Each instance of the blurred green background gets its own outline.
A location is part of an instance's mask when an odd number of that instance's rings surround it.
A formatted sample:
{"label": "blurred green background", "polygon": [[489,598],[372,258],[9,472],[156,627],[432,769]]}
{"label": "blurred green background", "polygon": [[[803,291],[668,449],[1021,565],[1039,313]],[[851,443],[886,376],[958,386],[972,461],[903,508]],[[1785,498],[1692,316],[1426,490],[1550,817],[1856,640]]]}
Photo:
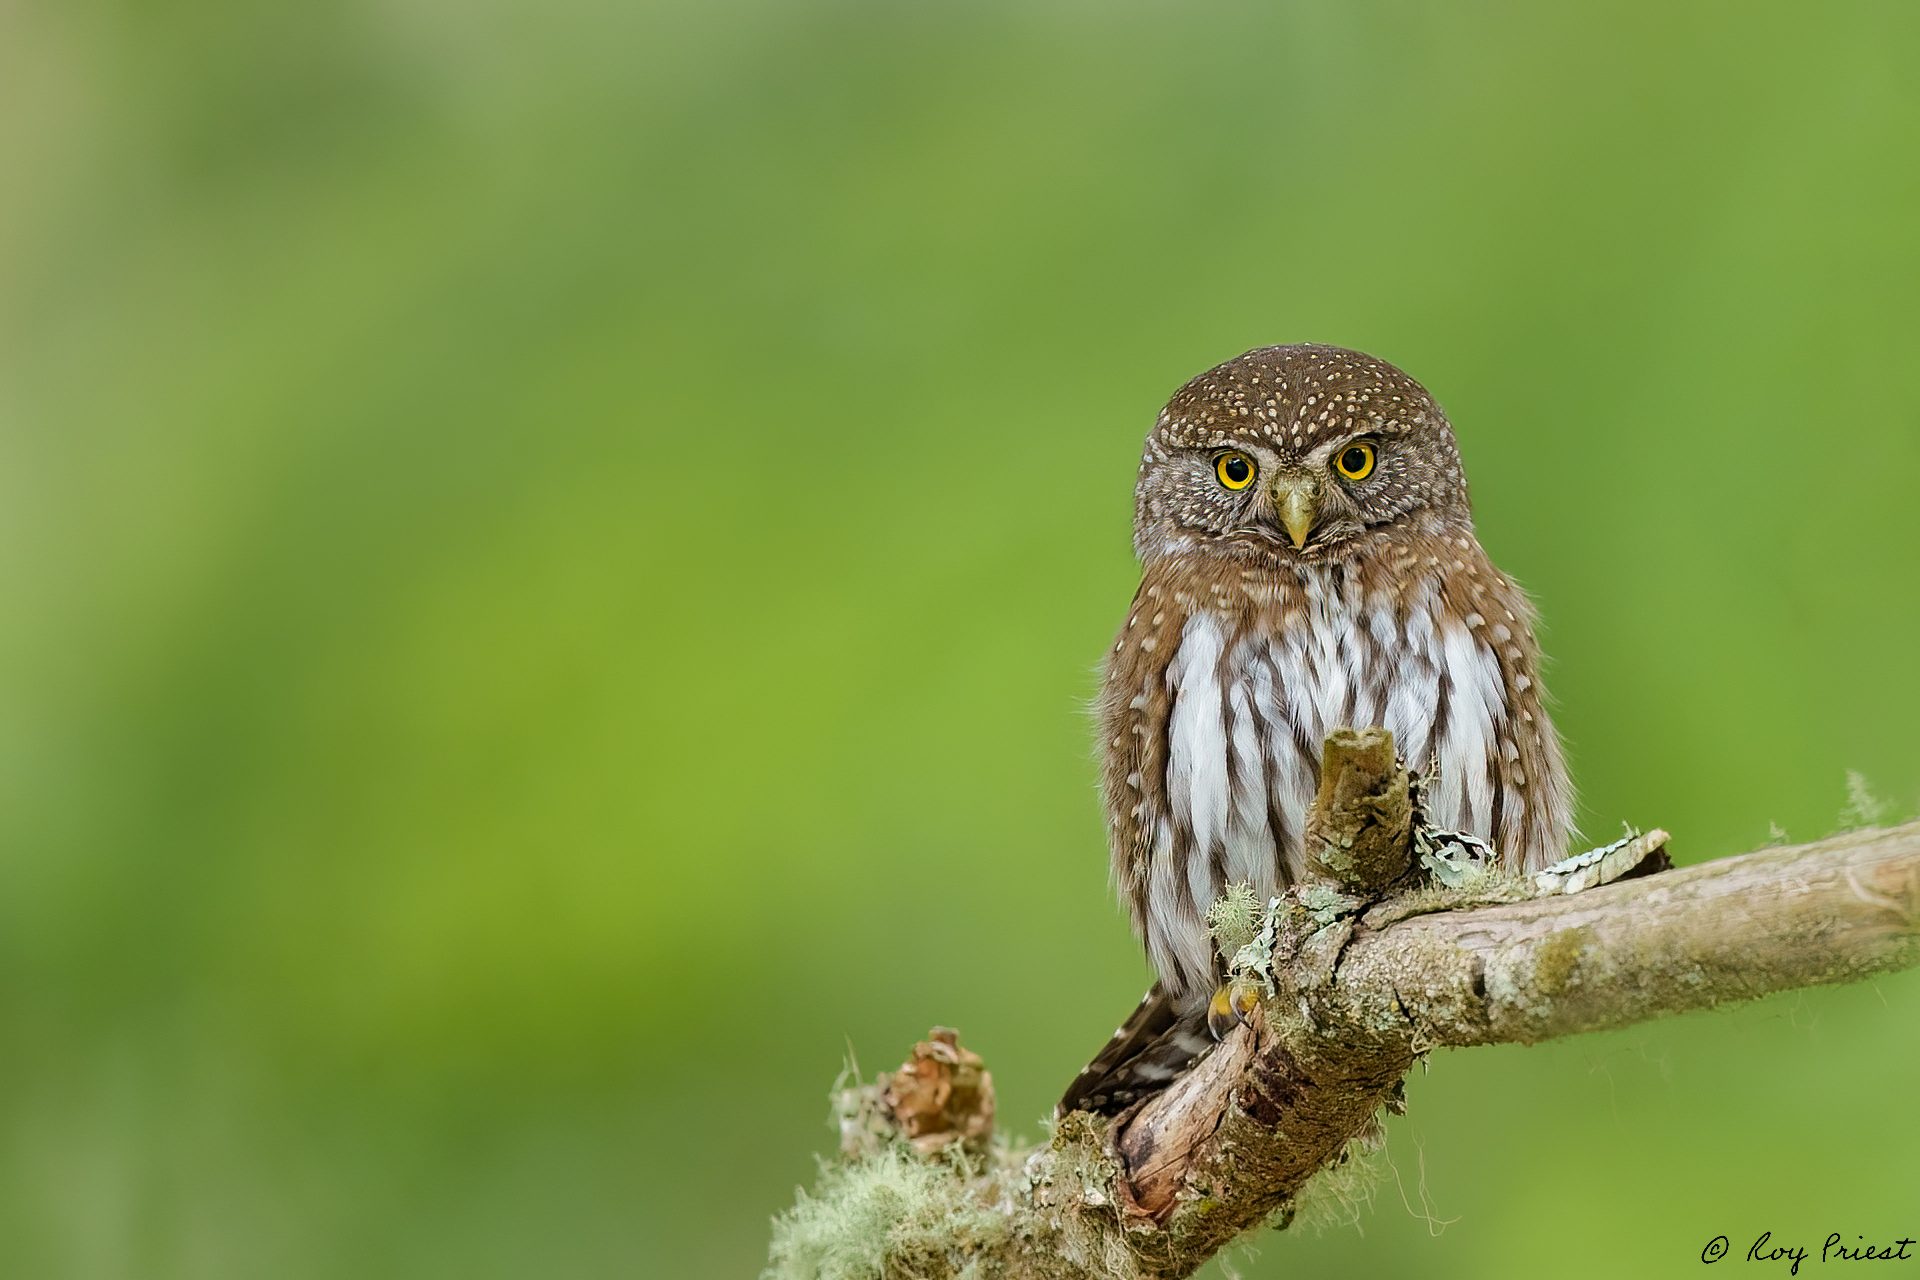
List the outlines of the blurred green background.
{"label": "blurred green background", "polygon": [[[996,1071],[1006,1127],[1026,1133],[1140,990],[1146,973],[1108,889],[1087,716],[1094,667],[1131,592],[1130,491],[1141,436],[1177,383],[1252,345],[1313,338],[1379,352],[1428,382],[1460,428],[1485,543],[1536,594],[1589,835],[1658,822],[1690,861],[1835,829],[1853,768],[1906,814],[1920,797],[1917,539],[1920,22],[1913,6],[910,4],[109,4],[18,0],[0,16],[0,1270],[20,1277],[750,1276],[763,1261],[767,1223],[830,1145],[824,1093],[846,1055],[887,1067],[934,1021],[956,1024]],[[1359,1227],[1267,1236],[1244,1276],[1691,1274],[1708,1238],[1915,1235],[1920,978],[1907,975],[1569,1043],[1438,1057],[1389,1131],[1392,1172]]]}

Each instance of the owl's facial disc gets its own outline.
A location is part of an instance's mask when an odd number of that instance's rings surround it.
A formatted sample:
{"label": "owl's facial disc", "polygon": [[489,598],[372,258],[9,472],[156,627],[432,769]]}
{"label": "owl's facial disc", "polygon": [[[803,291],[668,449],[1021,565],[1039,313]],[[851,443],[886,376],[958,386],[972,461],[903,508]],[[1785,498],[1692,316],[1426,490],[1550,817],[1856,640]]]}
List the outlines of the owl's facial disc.
{"label": "owl's facial disc", "polygon": [[1361,353],[1311,344],[1254,349],[1195,378],[1176,391],[1149,432],[1136,484],[1134,545],[1143,561],[1182,555],[1221,557],[1245,563],[1328,564],[1350,557],[1412,523],[1470,530],[1471,518],[1464,475],[1451,426],[1425,389],[1392,365]]}
{"label": "owl's facial disc", "polygon": [[1273,481],[1272,494],[1275,510],[1282,525],[1296,550],[1304,548],[1318,518],[1322,492],[1319,478],[1306,472],[1283,472]]}

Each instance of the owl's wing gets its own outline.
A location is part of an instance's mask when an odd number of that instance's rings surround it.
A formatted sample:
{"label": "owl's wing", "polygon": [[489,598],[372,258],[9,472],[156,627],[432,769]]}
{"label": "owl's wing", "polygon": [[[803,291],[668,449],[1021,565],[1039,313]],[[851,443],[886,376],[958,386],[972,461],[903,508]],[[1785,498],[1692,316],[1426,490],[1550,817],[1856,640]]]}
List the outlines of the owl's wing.
{"label": "owl's wing", "polygon": [[1139,1099],[1166,1086],[1214,1044],[1207,1031],[1205,1006],[1184,1010],[1157,982],[1094,1059],[1079,1073],[1055,1108],[1056,1119],[1077,1110],[1106,1114],[1116,1113]]}

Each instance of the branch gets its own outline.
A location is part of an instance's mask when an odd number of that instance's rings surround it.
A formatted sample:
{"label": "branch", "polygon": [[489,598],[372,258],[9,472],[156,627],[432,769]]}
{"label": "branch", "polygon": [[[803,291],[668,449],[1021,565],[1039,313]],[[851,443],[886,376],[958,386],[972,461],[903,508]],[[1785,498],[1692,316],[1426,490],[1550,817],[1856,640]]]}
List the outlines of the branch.
{"label": "branch", "polygon": [[1920,963],[1920,824],[1864,831],[1565,892],[1622,865],[1644,872],[1666,837],[1655,831],[1575,874],[1523,879],[1410,856],[1407,781],[1378,730],[1329,738],[1321,793],[1309,824],[1309,862],[1321,880],[1289,889],[1273,906],[1276,941],[1264,1017],[1237,1028],[1170,1088],[1111,1121],[1077,1113],[1062,1120],[1048,1146],[1030,1151],[990,1147],[992,1081],[950,1034],[922,1045],[902,1072],[842,1095],[843,1159],[777,1223],[770,1276],[933,1276],[1136,1277],[1186,1277],[1237,1236],[1272,1219],[1284,1226],[1309,1179],[1376,1132],[1381,1109],[1399,1110],[1403,1076],[1431,1048],[1542,1041],[1810,986],[1847,982]]}

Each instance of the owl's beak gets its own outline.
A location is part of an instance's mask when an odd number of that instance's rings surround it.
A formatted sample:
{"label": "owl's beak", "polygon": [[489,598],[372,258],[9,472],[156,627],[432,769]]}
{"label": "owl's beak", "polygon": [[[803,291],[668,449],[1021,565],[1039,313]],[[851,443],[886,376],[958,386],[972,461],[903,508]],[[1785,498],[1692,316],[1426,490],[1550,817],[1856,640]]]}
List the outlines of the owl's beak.
{"label": "owl's beak", "polygon": [[1320,493],[1318,483],[1309,476],[1281,477],[1274,483],[1273,496],[1281,522],[1296,549],[1303,548],[1311,533],[1317,517]]}

